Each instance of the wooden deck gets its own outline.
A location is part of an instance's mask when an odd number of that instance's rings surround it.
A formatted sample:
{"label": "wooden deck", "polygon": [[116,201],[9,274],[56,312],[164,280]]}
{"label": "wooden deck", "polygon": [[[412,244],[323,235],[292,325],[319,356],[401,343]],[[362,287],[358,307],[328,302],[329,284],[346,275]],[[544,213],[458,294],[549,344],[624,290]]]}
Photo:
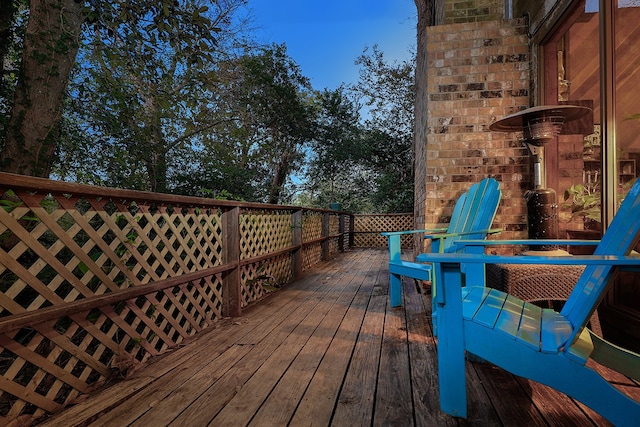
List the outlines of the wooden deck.
{"label": "wooden deck", "polygon": [[387,252],[379,250],[353,250],[305,274],[304,278],[272,295],[244,312],[243,318],[225,320],[177,350],[157,358],[122,381],[94,393],[63,412],[44,421],[40,425],[71,426],[81,425],[128,426],[329,426],[368,426],[373,425],[416,426],[489,426],[558,425],[567,426],[608,425],[600,416],[550,388],[518,378],[486,363],[468,362],[469,394],[469,418],[463,421],[440,413],[438,403],[436,346],[430,328],[430,297],[418,293],[413,282],[404,281],[404,307],[391,309],[388,304]]}

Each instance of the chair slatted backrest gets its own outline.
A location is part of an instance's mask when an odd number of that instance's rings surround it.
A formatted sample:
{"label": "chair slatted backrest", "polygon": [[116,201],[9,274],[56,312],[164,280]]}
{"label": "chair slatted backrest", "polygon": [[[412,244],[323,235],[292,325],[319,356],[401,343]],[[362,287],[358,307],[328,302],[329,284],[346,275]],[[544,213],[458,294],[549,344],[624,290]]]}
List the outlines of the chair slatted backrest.
{"label": "chair slatted backrest", "polygon": [[[463,239],[484,239],[488,230],[491,226],[496,213],[501,195],[499,188],[499,184],[494,178],[486,178],[472,185],[467,193],[463,194],[458,201],[454,209],[454,214],[447,230],[447,234],[466,233],[477,230],[477,234],[461,234],[445,240],[443,247],[433,251],[444,252],[450,252],[452,246],[456,240]],[[459,208],[459,214],[455,214]]]}
{"label": "chair slatted backrest", "polygon": [[468,230],[477,230],[479,233],[459,237],[459,239],[485,239],[487,231],[491,226],[495,217],[501,197],[501,192],[499,188],[499,184],[494,178],[489,178],[480,182],[485,185],[479,186],[474,201],[477,205],[476,209],[478,213],[473,217],[473,221]]}
{"label": "chair slatted backrest", "polygon": [[[449,234],[454,233],[463,228],[462,224],[467,222],[466,216],[469,214],[469,208],[467,201],[469,194],[469,190],[458,197],[447,228],[444,234]],[[440,253],[449,251],[451,247],[450,239],[443,239],[445,240],[436,239],[431,242],[432,244],[431,251]]]}
{"label": "chair slatted backrest", "polygon": [[[581,332],[602,299],[607,289],[612,285],[619,269],[612,266],[599,266],[593,265],[586,267],[569,297],[562,310],[561,314],[570,321],[574,328],[567,342],[572,343]],[[628,255],[637,243],[640,236],[640,180],[637,180],[625,198],[595,251],[594,255]]]}

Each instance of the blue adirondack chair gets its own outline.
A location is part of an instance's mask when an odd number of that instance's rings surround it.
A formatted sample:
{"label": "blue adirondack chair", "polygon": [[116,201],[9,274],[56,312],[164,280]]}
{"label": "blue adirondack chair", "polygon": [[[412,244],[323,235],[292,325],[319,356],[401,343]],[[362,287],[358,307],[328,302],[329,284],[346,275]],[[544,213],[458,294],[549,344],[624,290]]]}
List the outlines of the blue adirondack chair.
{"label": "blue adirondack chair", "polygon": [[[468,191],[462,194],[456,203],[449,224],[447,228],[393,232],[386,232],[381,234],[388,237],[390,285],[390,303],[391,307],[401,306],[401,277],[403,276],[432,282],[432,293],[436,292],[431,273],[432,267],[430,263],[417,263],[401,259],[401,236],[406,234],[423,233],[425,239],[432,239],[431,248],[432,252],[444,253],[462,250],[454,244],[456,240],[463,238],[470,239],[483,239],[490,233],[500,232],[499,228],[491,231],[490,227],[495,216],[501,195],[498,182],[492,178],[486,178],[472,185]],[[474,265],[477,274],[484,275],[484,266]],[[435,310],[432,314],[435,320]]]}
{"label": "blue adirondack chair", "polygon": [[[590,332],[585,326],[619,271],[640,271],[640,258],[628,256],[640,237],[640,179],[629,192],[596,249],[594,255],[556,257],[534,256],[504,256],[462,253],[438,254],[422,254],[418,257],[421,261],[434,263],[434,274],[439,282],[440,292],[437,297],[439,316],[438,359],[441,410],[452,415],[466,418],[465,350],[512,373],[550,386],[584,403],[619,427],[640,424],[640,403],[624,394],[603,378],[596,370],[585,365],[589,358],[629,377],[640,381],[640,355],[611,344]],[[560,265],[586,265],[585,269],[561,311],[541,308],[494,289],[481,286],[470,286],[471,278],[466,279],[460,267],[471,263],[553,264]]]}

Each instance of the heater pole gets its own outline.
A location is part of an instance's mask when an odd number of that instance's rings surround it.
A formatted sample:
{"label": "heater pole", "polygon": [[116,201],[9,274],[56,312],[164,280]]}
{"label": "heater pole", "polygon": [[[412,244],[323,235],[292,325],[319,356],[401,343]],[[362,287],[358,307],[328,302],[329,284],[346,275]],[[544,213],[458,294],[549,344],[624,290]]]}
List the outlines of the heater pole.
{"label": "heater pole", "polygon": [[[525,197],[527,203],[528,221],[528,239],[556,239],[558,235],[558,209],[555,190],[546,188],[546,178],[544,164],[544,145],[555,139],[564,123],[576,120],[592,112],[588,107],[562,104],[532,107],[509,115],[493,123],[489,127],[490,131],[507,132],[521,132],[523,141],[529,149],[533,156],[534,164],[534,189],[527,191]],[[531,250],[551,250],[559,248],[555,246],[532,245]]]}
{"label": "heater pole", "polygon": [[[527,203],[528,223],[528,239],[558,239],[558,207],[556,201],[556,192],[552,189],[544,188],[546,184],[546,176],[544,164],[544,146],[535,146],[527,144],[533,156],[534,162],[534,189],[525,193],[525,198]],[[531,246],[531,250],[550,250],[557,249],[557,246],[541,246]]]}

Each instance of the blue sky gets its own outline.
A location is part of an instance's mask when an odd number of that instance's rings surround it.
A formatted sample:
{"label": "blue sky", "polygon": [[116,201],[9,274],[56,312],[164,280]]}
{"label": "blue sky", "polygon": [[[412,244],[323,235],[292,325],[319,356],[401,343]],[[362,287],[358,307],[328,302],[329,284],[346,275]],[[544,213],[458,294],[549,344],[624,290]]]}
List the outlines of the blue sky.
{"label": "blue sky", "polygon": [[342,82],[355,83],[358,78],[358,67],[353,63],[366,47],[378,45],[388,61],[409,59],[411,50],[415,50],[416,36],[416,8],[413,0],[250,0],[249,5],[253,12],[259,42],[285,44],[289,55],[301,68],[304,75],[310,78],[314,89],[337,88]]}

